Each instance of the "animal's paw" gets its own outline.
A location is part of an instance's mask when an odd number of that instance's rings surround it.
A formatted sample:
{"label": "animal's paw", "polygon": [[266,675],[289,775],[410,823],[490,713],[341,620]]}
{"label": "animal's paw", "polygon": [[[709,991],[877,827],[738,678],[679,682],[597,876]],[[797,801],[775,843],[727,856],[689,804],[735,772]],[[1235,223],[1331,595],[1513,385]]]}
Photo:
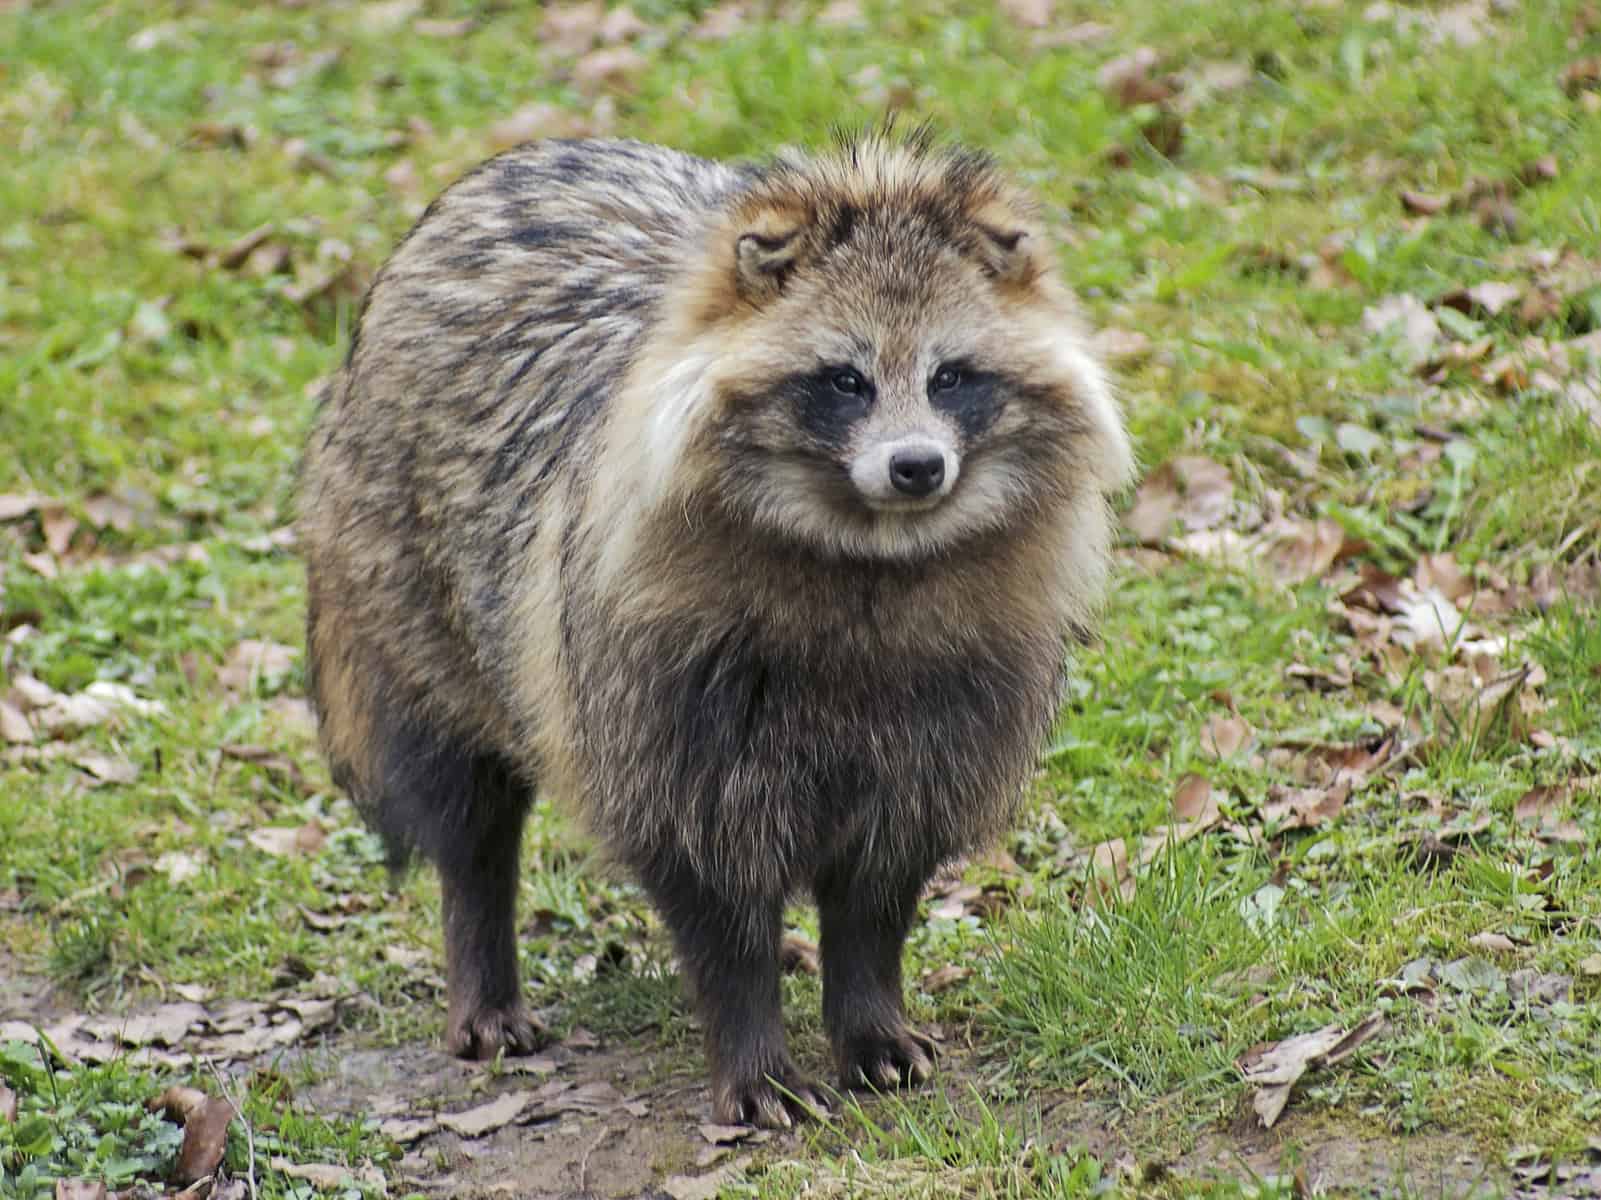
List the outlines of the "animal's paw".
{"label": "animal's paw", "polygon": [[934,1044],[928,1037],[905,1025],[888,1030],[874,1030],[853,1035],[845,1038],[838,1054],[842,1081],[846,1087],[885,1090],[922,1084],[932,1076],[936,1055]]}
{"label": "animal's paw", "polygon": [[826,1118],[829,1112],[829,1104],[821,1088],[786,1059],[764,1071],[729,1072],[713,1081],[713,1112],[717,1122],[728,1124],[751,1124],[768,1129],[789,1129],[799,1120],[807,1118]]}
{"label": "animal's paw", "polygon": [[524,1055],[536,1051],[548,1041],[548,1033],[544,1026],[521,1002],[507,1007],[485,1007],[466,1014],[451,1013],[447,1026],[446,1043],[450,1052],[458,1057],[490,1061],[502,1052],[508,1055]]}

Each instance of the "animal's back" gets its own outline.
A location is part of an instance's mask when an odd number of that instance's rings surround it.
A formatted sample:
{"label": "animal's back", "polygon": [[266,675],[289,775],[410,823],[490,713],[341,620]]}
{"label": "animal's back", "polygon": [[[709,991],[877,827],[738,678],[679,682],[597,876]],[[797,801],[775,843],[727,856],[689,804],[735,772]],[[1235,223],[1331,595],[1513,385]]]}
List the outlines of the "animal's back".
{"label": "animal's back", "polygon": [[567,473],[581,465],[604,407],[658,313],[664,289],[711,214],[741,185],[740,172],[668,149],[635,142],[550,142],[534,143],[492,159],[455,184],[431,206],[374,282],[345,366],[326,395],[306,453],[301,530],[310,577],[312,655],[329,749],[360,797],[363,776],[381,768],[359,761],[370,737],[341,716],[369,706],[346,693],[378,691],[397,710],[426,705],[429,715],[503,747],[527,738],[499,682],[509,605],[507,567],[541,532]]}

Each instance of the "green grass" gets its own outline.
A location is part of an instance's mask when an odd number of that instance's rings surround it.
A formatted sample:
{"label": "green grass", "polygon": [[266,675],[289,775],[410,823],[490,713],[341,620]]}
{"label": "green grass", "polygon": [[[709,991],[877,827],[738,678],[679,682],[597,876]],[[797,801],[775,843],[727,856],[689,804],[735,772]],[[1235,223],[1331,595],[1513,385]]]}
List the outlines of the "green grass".
{"label": "green grass", "polygon": [[[441,1017],[438,888],[426,873],[390,878],[377,845],[330,783],[300,710],[301,668],[230,691],[219,672],[242,639],[300,645],[302,578],[282,530],[316,382],[337,367],[365,281],[436,190],[493,148],[490,127],[517,108],[544,102],[579,124],[715,155],[747,155],[872,119],[890,102],[993,151],[1039,193],[1091,318],[1151,338],[1121,382],[1143,463],[1201,453],[1230,468],[1238,507],[1330,518],[1366,545],[1355,560],[1406,575],[1421,554],[1445,551],[1518,584],[1601,554],[1601,432],[1595,416],[1531,384],[1505,391],[1461,365],[1425,382],[1401,346],[1363,331],[1363,311],[1400,292],[1427,302],[1486,279],[1551,284],[1557,303],[1544,319],[1445,316],[1441,346],[1491,338],[1485,361],[1601,328],[1601,116],[1559,84],[1564,65],[1601,47],[1577,0],[1527,0],[1468,47],[1431,40],[1440,6],[1288,5],[1266,0],[1057,7],[1051,28],[1105,21],[1104,41],[1045,48],[989,5],[865,2],[854,26],[751,14],[723,41],[689,36],[699,6],[646,2],[642,71],[602,99],[542,44],[538,8],[436,0],[421,15],[477,19],[462,38],[413,36],[373,7],[107,2],[8,6],[0,27],[0,494],[39,493],[79,522],[70,555],[46,578],[39,514],[0,523],[0,693],[28,674],[63,692],[114,681],[165,709],[84,731],[61,754],[0,762],[0,947],[58,983],[64,1006],[112,1012],[188,983],[245,998],[319,974],[377,1001],[348,1010],[343,1034],[388,1044],[436,1036]],[[1544,708],[1525,722],[1466,721],[1437,699],[1439,663],[1372,659],[1319,582],[1288,588],[1204,561],[1158,562],[1125,555],[1099,648],[1085,652],[1029,806],[1007,847],[1020,871],[970,868],[1012,912],[926,920],[914,934],[907,979],[956,961],[978,966],[972,977],[913,1006],[979,1046],[986,1092],[874,1109],[840,1141],[817,1140],[752,1184],[755,1189],[1075,1196],[1138,1187],[1093,1155],[1030,1137],[1039,1087],[1093,1105],[1145,1161],[1230,1126],[1246,1095],[1232,1063],[1253,1044],[1383,1011],[1391,1029],[1347,1063],[1301,1081],[1288,1112],[1366,1137],[1457,1136],[1495,1167],[1516,1146],[1571,1153],[1601,1112],[1601,984],[1581,966],[1601,949],[1601,792],[1576,792],[1568,813],[1583,841],[1540,842],[1513,815],[1525,791],[1601,772],[1601,621],[1584,595],[1482,622],[1545,673]],[[540,808],[528,834],[521,953],[531,994],[556,1025],[697,1051],[657,922],[562,815]],[[1270,787],[1295,784],[1297,746],[1377,739],[1376,704],[1407,714],[1413,744],[1320,828],[1263,837]],[[41,1117],[69,1102],[117,1155],[171,1152],[129,1107],[155,1080],[121,1067],[56,1073],[50,1100],[11,1050],[5,1079]],[[1210,779],[1225,822],[1142,871],[1126,900],[1086,874],[1082,854],[1099,842],[1158,830],[1182,777]],[[1096,81],[1100,66],[1147,44],[1188,79],[1183,148],[1169,161],[1142,140],[1149,110],[1119,108]],[[1517,219],[1510,233],[1486,227],[1470,207],[1408,218],[1400,191],[1452,195],[1476,179],[1503,180]],[[215,250],[267,222],[289,273],[232,270],[174,248],[184,238]],[[330,837],[309,857],[265,854],[249,834],[315,820]],[[1232,708],[1254,731],[1246,753],[1214,762],[1201,730]],[[110,1161],[72,1140],[30,1153],[37,1179]],[[1572,1002],[1531,1006],[1509,981],[1518,970],[1571,977]],[[370,1133],[332,1126],[295,1144],[387,1162]],[[786,985],[798,1043],[818,1051],[815,981]],[[137,778],[93,788],[72,758],[91,750],[130,761]],[[1285,675],[1290,664],[1354,673],[1352,685],[1321,691]],[[349,281],[302,304],[287,289],[349,262]],[[1219,62],[1251,68],[1239,86],[1210,92],[1198,79]],[[1210,1195],[1290,1194],[1243,1171]],[[299,51],[281,74],[252,50],[286,41]],[[1395,986],[1406,971],[1435,972],[1432,996]],[[1550,154],[1557,177],[1526,187],[1519,173]],[[278,763],[231,758],[223,746],[252,746]],[[170,855],[190,857],[197,873],[174,882]],[[1486,932],[1512,939],[1512,952],[1474,945]],[[96,520],[108,497],[127,519]]]}

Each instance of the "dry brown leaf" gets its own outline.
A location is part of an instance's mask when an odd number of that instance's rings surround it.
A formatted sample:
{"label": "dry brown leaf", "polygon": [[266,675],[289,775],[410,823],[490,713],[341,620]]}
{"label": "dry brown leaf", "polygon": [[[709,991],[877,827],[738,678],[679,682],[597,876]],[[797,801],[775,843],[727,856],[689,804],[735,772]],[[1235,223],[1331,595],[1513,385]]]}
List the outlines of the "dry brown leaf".
{"label": "dry brown leaf", "polygon": [[247,837],[249,843],[265,853],[278,857],[288,857],[314,854],[321,849],[326,839],[326,834],[319,823],[313,820],[298,828],[274,827],[262,827],[251,831]]}
{"label": "dry brown leaf", "polygon": [[1404,211],[1411,215],[1434,215],[1444,210],[1449,204],[1449,197],[1438,196],[1410,190],[1401,192],[1400,199]]}
{"label": "dry brown leaf", "polygon": [[0,699],[0,738],[11,743],[32,743],[34,736],[32,725],[21,710],[4,699]]}
{"label": "dry brown leaf", "polygon": [[1290,788],[1275,784],[1268,790],[1268,802],[1261,808],[1261,816],[1264,821],[1275,826],[1279,832],[1319,826],[1342,812],[1350,788],[1344,782],[1328,788]]}
{"label": "dry brown leaf", "polygon": [[925,973],[920,982],[921,990],[930,995],[934,995],[944,991],[972,975],[972,968],[954,964],[947,965]]}
{"label": "dry brown leaf", "polygon": [[378,1130],[398,1144],[405,1145],[415,1142],[437,1130],[438,1126],[436,1119],[431,1116],[421,1117],[396,1117],[379,1120]]}
{"label": "dry brown leaf", "polygon": [[1503,670],[1490,655],[1474,655],[1468,663],[1423,671],[1423,679],[1430,696],[1459,724],[1471,729],[1482,729],[1495,720],[1506,719],[1512,737],[1522,737],[1527,733],[1531,719],[1547,707],[1536,691],[1544,683],[1545,673],[1538,665],[1527,663],[1510,670]]}
{"label": "dry brown leaf", "polygon": [[478,26],[478,21],[471,16],[452,19],[418,19],[412,25],[412,30],[420,36],[443,40],[461,38],[473,32]]}
{"label": "dry brown leaf", "polygon": [[1468,938],[1470,946],[1496,952],[1511,953],[1517,950],[1517,944],[1504,935],[1496,932],[1485,931]]}
{"label": "dry brown leaf", "polygon": [[794,932],[786,932],[781,940],[780,953],[780,965],[783,972],[789,974],[803,974],[817,977],[820,972],[819,950],[816,943]]}
{"label": "dry brown leaf", "polygon": [[1233,484],[1226,467],[1202,456],[1183,456],[1162,464],[1141,483],[1133,506],[1124,521],[1144,544],[1159,544],[1170,535],[1176,520],[1187,533],[1208,530],[1220,525],[1229,513],[1233,497]]}
{"label": "dry brown leaf", "polygon": [[33,512],[46,502],[44,498],[36,494],[0,494],[0,523],[16,520]]}
{"label": "dry brown leaf", "polygon": [[741,32],[749,20],[748,6],[736,0],[707,10],[692,31],[692,38],[705,41],[725,41]]}
{"label": "dry brown leaf", "polygon": [[644,56],[629,46],[612,46],[595,50],[582,57],[572,67],[572,77],[577,84],[592,91],[627,84],[648,65]]}
{"label": "dry brown leaf", "polygon": [[835,28],[859,26],[864,21],[864,14],[858,0],[831,0],[816,16],[815,21],[819,26]]}
{"label": "dry brown leaf", "polygon": [[132,762],[96,751],[91,751],[74,755],[72,762],[90,775],[99,783],[124,785],[134,782],[138,776],[138,767]]}
{"label": "dry brown leaf", "polygon": [[108,1194],[105,1184],[100,1181],[81,1179],[60,1179],[55,1182],[54,1193],[54,1200],[105,1200]]}
{"label": "dry brown leaf", "polygon": [[1435,591],[1454,603],[1473,593],[1473,580],[1461,567],[1450,552],[1421,555],[1415,570],[1415,579],[1418,587],[1425,592]]}
{"label": "dry brown leaf", "polygon": [[563,56],[575,56],[586,52],[600,41],[602,28],[606,15],[605,6],[597,0],[586,0],[579,4],[547,6],[543,11],[539,35],[541,46]]}
{"label": "dry brown leaf", "polygon": [[1372,774],[1388,762],[1394,745],[1393,739],[1386,737],[1371,745],[1362,743],[1342,744],[1287,742],[1274,749],[1268,757],[1270,764],[1290,770],[1303,784],[1320,788],[1331,788],[1343,785],[1354,791],[1360,789]]}
{"label": "dry brown leaf", "polygon": [[1162,55],[1153,47],[1141,46],[1128,55],[1117,58],[1103,65],[1096,76],[1100,85],[1121,107],[1130,108],[1143,104],[1161,104],[1177,94],[1179,84],[1174,76],[1155,77],[1155,73],[1163,63]]}
{"label": "dry brown leaf", "polygon": [[343,1191],[360,1190],[364,1195],[381,1186],[384,1180],[381,1171],[372,1166],[357,1168],[334,1164],[310,1163],[297,1163],[276,1155],[271,1161],[272,1170],[282,1175],[307,1181],[318,1191]]}
{"label": "dry brown leaf", "polygon": [[170,851],[161,855],[153,865],[153,869],[166,877],[170,885],[177,886],[201,875],[203,861],[195,855],[181,851]]}
{"label": "dry brown leaf", "polygon": [[548,137],[563,136],[573,132],[572,118],[568,113],[549,103],[535,102],[519,108],[509,115],[491,126],[488,132],[489,143],[496,149],[505,149],[526,142]]}
{"label": "dry brown leaf", "polygon": [[303,794],[309,793],[310,788],[298,765],[287,756],[262,746],[234,744],[225,744],[219,750],[224,757],[256,765],[273,774],[281,776],[288,780],[295,790]]}
{"label": "dry brown leaf", "polygon": [[246,233],[216,252],[215,261],[217,266],[230,270],[238,269],[274,235],[275,227],[272,223],[265,223]]}
{"label": "dry brown leaf", "polygon": [[516,1121],[535,1100],[534,1093],[526,1090],[509,1091],[487,1103],[456,1113],[442,1113],[436,1118],[440,1126],[464,1138],[477,1138]]}
{"label": "dry brown leaf", "polygon": [[1280,583],[1297,584],[1322,577],[1333,565],[1346,541],[1343,528],[1332,519],[1319,518],[1314,520],[1285,519],[1271,526],[1260,540],[1263,557]]}
{"label": "dry brown leaf", "polygon": [[196,1088],[173,1086],[146,1102],[147,1111],[163,1113],[167,1120],[183,1125],[184,1133],[173,1181],[182,1184],[190,1184],[213,1174],[222,1160],[226,1146],[226,1129],[237,1114],[232,1104],[226,1098],[210,1096]]}
{"label": "dry brown leaf", "polygon": [[1116,364],[1136,360],[1149,354],[1151,349],[1151,339],[1141,332],[1105,325],[1095,334],[1094,341],[1097,351],[1107,362]]}
{"label": "dry brown leaf", "polygon": [[50,507],[41,509],[40,514],[41,529],[44,535],[46,546],[50,553],[58,558],[64,556],[69,549],[72,538],[79,526],[78,520],[60,508]]}
{"label": "dry brown leaf", "polygon": [[1237,1060],[1237,1066],[1246,1082],[1257,1087],[1251,1102],[1264,1128],[1271,1128],[1285,1108],[1292,1086],[1309,1070],[1338,1063],[1385,1028],[1383,1016],[1375,1012],[1347,1032],[1332,1024],[1314,1032],[1295,1036],[1275,1043],[1264,1043],[1253,1047]]}
{"label": "dry brown leaf", "polygon": [[1585,91],[1601,90],[1601,55],[1577,60],[1567,65],[1559,75],[1559,81],[1565,93],[1570,97],[1574,97]]}
{"label": "dry brown leaf", "polygon": [[119,1042],[128,1046],[158,1045],[172,1047],[179,1046],[191,1029],[207,1020],[208,1014],[200,1005],[186,1001],[162,1005],[155,1009],[133,1014],[108,1025]]}
{"label": "dry brown leaf", "polygon": [[1582,829],[1575,821],[1563,817],[1578,791],[1595,785],[1595,780],[1587,779],[1554,786],[1535,787],[1524,794],[1517,802],[1514,809],[1514,819],[1543,841],[1583,844],[1587,839]]}
{"label": "dry brown leaf", "polygon": [[1404,292],[1365,309],[1362,315],[1364,331],[1379,337],[1394,338],[1413,364],[1428,359],[1441,334],[1438,323],[1426,305],[1414,295]]}
{"label": "dry brown leaf", "polygon": [[1229,758],[1240,752],[1251,739],[1252,730],[1244,718],[1231,714],[1213,714],[1202,728],[1200,739],[1202,751],[1210,757],[1221,759]]}
{"label": "dry brown leaf", "polygon": [[1172,801],[1173,814],[1179,821],[1192,823],[1217,820],[1219,816],[1218,805],[1212,785],[1206,777],[1194,773],[1185,775],[1178,783]]}
{"label": "dry brown leaf", "polygon": [[1037,49],[1042,50],[1094,45],[1106,41],[1114,35],[1115,29],[1107,24],[1095,21],[1084,21],[1070,25],[1046,29],[1032,36],[1031,43]]}
{"label": "dry brown leaf", "polygon": [[1016,24],[1025,28],[1042,29],[1049,25],[1053,14],[1054,0],[1000,0],[1001,11]]}
{"label": "dry brown leaf", "polygon": [[731,1145],[745,1141],[758,1133],[753,1125],[737,1124],[703,1123],[698,1128],[700,1135],[710,1145]]}
{"label": "dry brown leaf", "polygon": [[98,529],[112,528],[118,532],[128,533],[134,528],[138,515],[136,508],[127,499],[107,494],[96,494],[83,501],[83,508],[91,523]]}
{"label": "dry brown leaf", "polygon": [[1524,291],[1521,285],[1503,281],[1485,281],[1470,287],[1456,289],[1442,297],[1439,303],[1468,315],[1483,318],[1494,318],[1520,300]]}
{"label": "dry brown leaf", "polygon": [[17,1093],[4,1083],[0,1081],[0,1121],[14,1123],[17,1119],[19,1103]]}
{"label": "dry brown leaf", "polygon": [[228,653],[217,677],[222,687],[230,693],[244,693],[256,681],[269,688],[275,686],[289,672],[298,653],[294,647],[270,641],[247,639],[235,645]]}

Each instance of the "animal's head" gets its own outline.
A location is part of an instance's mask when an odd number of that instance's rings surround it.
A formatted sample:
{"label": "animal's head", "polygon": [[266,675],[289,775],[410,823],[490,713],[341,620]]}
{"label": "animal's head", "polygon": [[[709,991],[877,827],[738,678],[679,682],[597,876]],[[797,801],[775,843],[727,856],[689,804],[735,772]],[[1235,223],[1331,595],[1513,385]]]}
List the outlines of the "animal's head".
{"label": "animal's head", "polygon": [[762,172],[713,234],[706,260],[682,298],[679,355],[657,378],[643,436],[645,495],[700,494],[767,532],[839,556],[903,559],[941,554],[965,541],[1026,520],[1041,509],[1114,490],[1125,482],[1132,466],[1121,417],[1030,210],[984,156],[880,134],[849,142],[823,157],[782,159]]}

